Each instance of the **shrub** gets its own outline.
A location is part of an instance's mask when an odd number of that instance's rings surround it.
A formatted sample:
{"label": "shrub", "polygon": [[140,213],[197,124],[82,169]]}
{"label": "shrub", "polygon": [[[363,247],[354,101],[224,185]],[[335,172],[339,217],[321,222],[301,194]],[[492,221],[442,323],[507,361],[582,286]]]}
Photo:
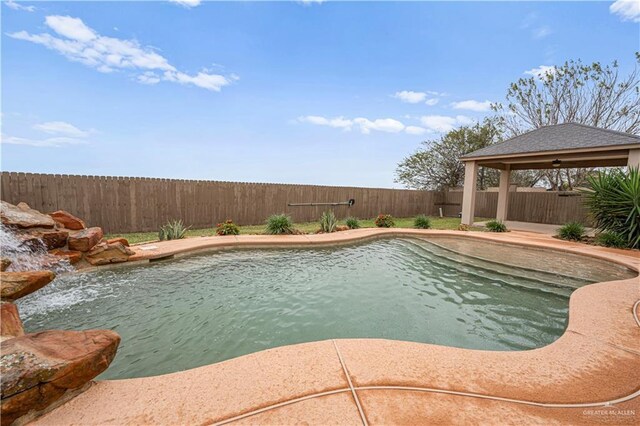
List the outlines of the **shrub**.
{"label": "shrub", "polygon": [[597,235],[596,240],[596,244],[607,247],[619,248],[623,248],[627,247],[627,242],[625,238],[617,233],[605,231]]}
{"label": "shrub", "polygon": [[501,221],[497,220],[492,220],[487,222],[485,226],[489,232],[507,232],[507,228],[505,224]]}
{"label": "shrub", "polygon": [[431,222],[429,218],[425,215],[417,215],[414,221],[414,227],[420,229],[430,229],[431,227]]}
{"label": "shrub", "polygon": [[357,218],[353,217],[348,217],[345,222],[348,228],[351,229],[356,229],[360,228],[360,224]]}
{"label": "shrub", "polygon": [[630,168],[627,172],[620,170],[613,170],[609,172],[603,172],[587,177],[590,189],[584,190],[586,197],[585,201],[596,228],[602,232],[609,231],[617,234],[626,240],[626,247],[640,249],[640,172],[638,168]]}
{"label": "shrub", "polygon": [[561,239],[566,240],[581,241],[585,234],[585,226],[578,222],[569,222],[558,229],[557,236]]}
{"label": "shrub", "polygon": [[182,220],[175,220],[169,222],[160,228],[158,235],[161,241],[166,240],[183,239],[189,227],[185,227]]}
{"label": "shrub", "polygon": [[325,211],[320,218],[320,231],[326,233],[336,232],[337,219],[333,211]]}
{"label": "shrub", "polygon": [[224,222],[216,224],[216,234],[221,236],[230,235],[239,235],[240,231],[239,227],[230,219],[229,219]]}
{"label": "shrub", "polygon": [[282,234],[294,234],[293,224],[291,219],[288,215],[284,214],[276,214],[270,216],[267,220],[266,232],[273,235]]}
{"label": "shrub", "polygon": [[382,227],[387,228],[393,227],[395,224],[394,220],[392,216],[388,214],[379,214],[375,220],[374,224],[378,227]]}

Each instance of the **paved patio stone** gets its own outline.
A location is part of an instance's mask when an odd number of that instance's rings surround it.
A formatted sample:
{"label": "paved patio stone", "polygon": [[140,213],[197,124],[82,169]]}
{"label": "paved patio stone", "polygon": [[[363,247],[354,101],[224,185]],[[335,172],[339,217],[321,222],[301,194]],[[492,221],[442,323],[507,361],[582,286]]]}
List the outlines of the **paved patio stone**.
{"label": "paved patio stone", "polygon": [[640,368],[640,356],[569,332],[548,347],[526,351],[478,351],[418,343],[371,339],[353,340],[337,340],[338,345],[355,387],[376,386],[401,386],[443,389],[544,403],[570,403],[592,401],[606,401],[630,394],[637,390],[637,383],[629,380]]}
{"label": "paved patio stone", "polygon": [[580,288],[573,293],[570,303],[570,311],[569,324],[567,330],[572,331],[613,346],[640,354],[640,326],[636,326],[635,319],[631,314],[635,302],[640,299],[640,278],[612,283],[599,283]]}
{"label": "paved patio stone", "polygon": [[306,344],[288,346],[264,351],[220,363],[176,373],[146,378],[99,382],[86,392],[38,420],[35,424],[78,424],[87,425],[122,424],[147,424],[164,425],[213,423],[265,407],[298,398],[332,390],[349,388],[331,340]]}
{"label": "paved patio stone", "polygon": [[233,422],[232,425],[284,425],[291,424],[293,419],[304,419],[301,423],[307,424],[328,425],[362,425],[362,421],[357,408],[350,392],[342,392],[342,393],[314,398],[277,408]]}
{"label": "paved patio stone", "polygon": [[637,418],[631,411],[639,412],[640,406],[638,399],[607,408],[548,408],[476,398],[423,392],[390,390],[360,390],[358,394],[363,406],[369,425],[391,424],[398,425],[414,425],[418,424],[433,425],[439,424],[452,425],[517,425],[596,424],[610,424],[614,425],[637,424]]}

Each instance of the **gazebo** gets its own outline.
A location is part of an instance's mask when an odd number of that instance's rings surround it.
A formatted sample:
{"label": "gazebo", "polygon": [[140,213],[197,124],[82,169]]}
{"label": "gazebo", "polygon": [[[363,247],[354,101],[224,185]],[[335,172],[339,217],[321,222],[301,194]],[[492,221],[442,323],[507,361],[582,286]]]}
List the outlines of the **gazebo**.
{"label": "gazebo", "polygon": [[462,224],[472,225],[474,218],[477,173],[480,166],[501,170],[496,219],[504,222],[507,218],[509,185],[511,170],[602,167],[613,166],[629,166],[640,167],[640,136],[576,123],[567,123],[555,125],[545,126],[473,152],[460,158],[465,164],[464,189],[462,207]]}

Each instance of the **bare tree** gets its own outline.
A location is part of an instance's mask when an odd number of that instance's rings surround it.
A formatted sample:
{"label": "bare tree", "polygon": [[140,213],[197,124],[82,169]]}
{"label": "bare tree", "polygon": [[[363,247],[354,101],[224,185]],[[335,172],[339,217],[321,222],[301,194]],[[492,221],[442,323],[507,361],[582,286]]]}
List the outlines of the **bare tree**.
{"label": "bare tree", "polygon": [[[581,60],[565,62],[562,66],[554,67],[530,78],[522,78],[510,85],[506,97],[506,106],[498,102],[491,107],[498,113],[499,119],[508,138],[544,126],[571,122],[589,125],[636,134],[640,134],[640,71],[638,67],[640,60],[640,53],[635,52],[635,68],[628,76],[620,76],[618,61],[602,66],[598,61],[586,66]],[[553,189],[570,189],[584,182],[590,170],[578,169],[569,170],[542,170],[535,173]]]}

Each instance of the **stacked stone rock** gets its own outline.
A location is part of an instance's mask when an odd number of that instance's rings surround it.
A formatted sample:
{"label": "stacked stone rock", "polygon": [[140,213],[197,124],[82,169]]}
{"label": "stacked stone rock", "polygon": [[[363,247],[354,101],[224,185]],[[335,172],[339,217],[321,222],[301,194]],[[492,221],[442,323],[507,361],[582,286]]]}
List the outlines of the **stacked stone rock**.
{"label": "stacked stone rock", "polygon": [[[15,301],[45,286],[55,278],[55,274],[50,270],[32,271],[8,271],[12,263],[7,259],[0,259],[0,277],[1,315],[0,330],[1,426],[9,425],[20,419],[21,423],[58,404],[89,386],[90,381],[106,369],[115,356],[120,340],[119,334],[109,330],[70,331],[54,330],[30,334],[25,334]],[[83,221],[67,212],[59,211],[46,215],[32,209],[22,202],[16,206],[2,201],[0,216],[3,224],[11,229],[23,240],[22,244],[44,244],[51,254],[67,259],[73,264],[84,260],[93,266],[126,261],[133,252],[128,247],[127,241],[122,239],[104,241],[102,229],[98,227],[87,228]]]}
{"label": "stacked stone rock", "polygon": [[42,241],[51,254],[65,258],[74,264],[83,259],[91,265],[102,265],[112,263],[125,262],[133,254],[126,239],[119,238],[110,240],[104,240],[102,229],[98,227],[87,228],[82,220],[67,212],[61,210],[45,215],[36,210],[32,209],[25,203],[20,203],[15,206],[2,200],[0,214],[3,224],[10,227],[23,238],[25,244],[37,244]]}

